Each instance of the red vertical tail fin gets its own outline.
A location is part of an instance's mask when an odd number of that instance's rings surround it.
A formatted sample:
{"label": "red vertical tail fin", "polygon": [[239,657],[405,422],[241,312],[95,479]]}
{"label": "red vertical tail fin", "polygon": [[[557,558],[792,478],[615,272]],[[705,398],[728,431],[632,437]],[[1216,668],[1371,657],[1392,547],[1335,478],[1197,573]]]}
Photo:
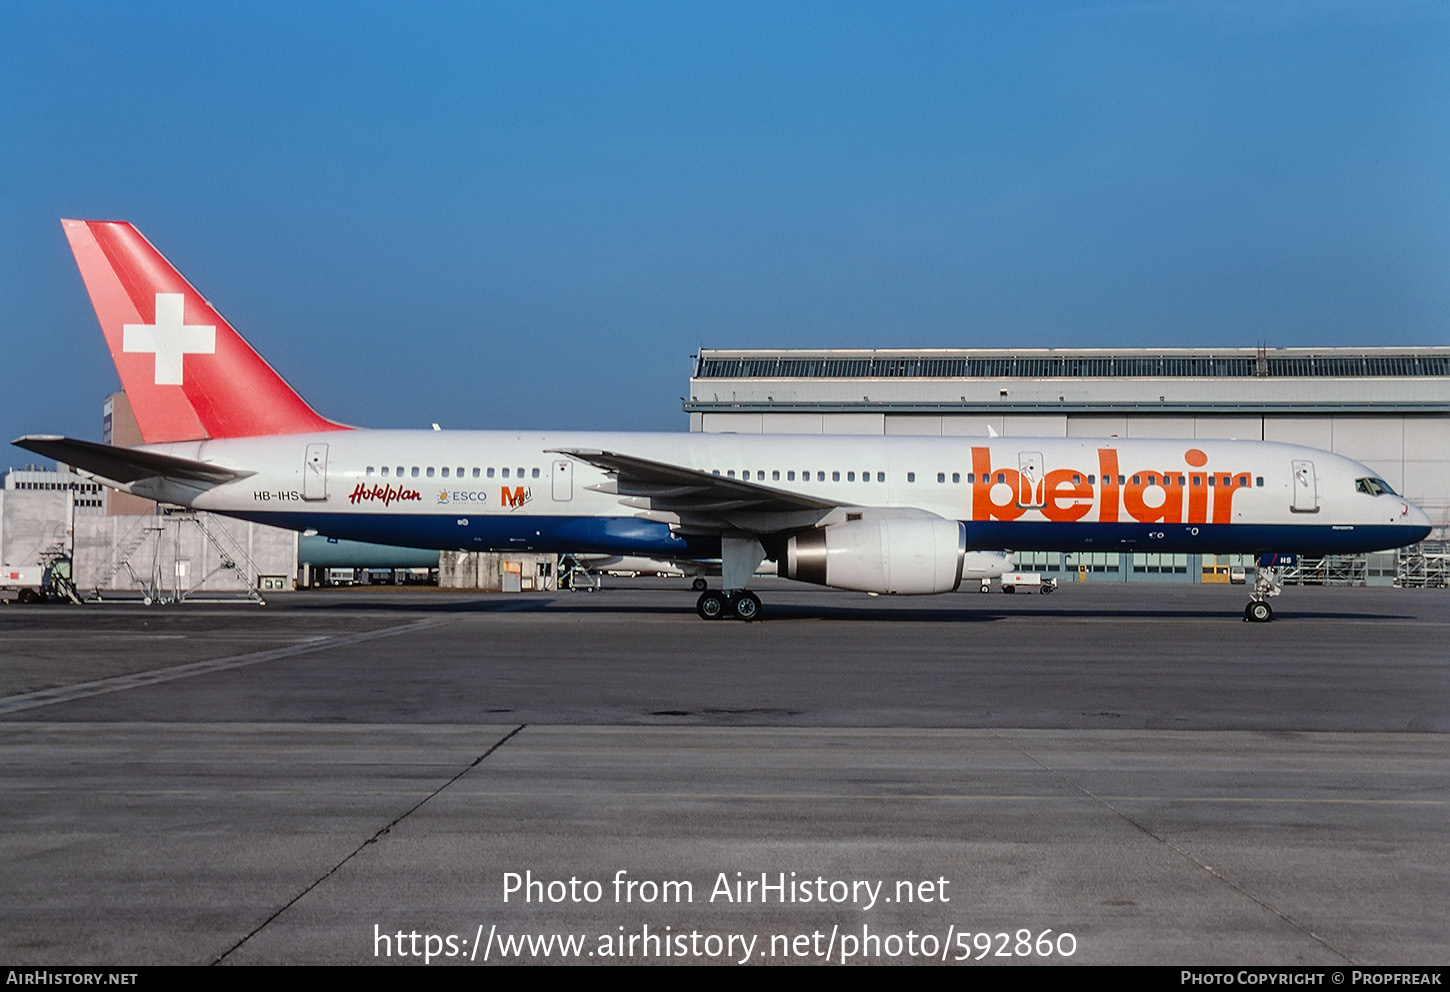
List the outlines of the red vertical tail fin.
{"label": "red vertical tail fin", "polygon": [[318,415],[130,223],[66,220],[62,223],[145,442],[150,443],[249,436],[289,434],[347,429]]}

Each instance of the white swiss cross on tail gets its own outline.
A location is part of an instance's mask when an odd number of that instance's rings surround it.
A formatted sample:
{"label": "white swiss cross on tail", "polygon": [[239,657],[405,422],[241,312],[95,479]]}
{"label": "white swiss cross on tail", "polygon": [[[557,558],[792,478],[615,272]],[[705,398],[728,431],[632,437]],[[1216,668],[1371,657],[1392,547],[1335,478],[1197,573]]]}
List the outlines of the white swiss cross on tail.
{"label": "white swiss cross on tail", "polygon": [[188,325],[183,322],[184,293],[155,293],[155,323],[151,325],[127,324],[123,326],[123,352],[153,353],[155,357],[155,385],[181,385],[183,381],[183,356],[187,354],[215,354],[215,325]]}

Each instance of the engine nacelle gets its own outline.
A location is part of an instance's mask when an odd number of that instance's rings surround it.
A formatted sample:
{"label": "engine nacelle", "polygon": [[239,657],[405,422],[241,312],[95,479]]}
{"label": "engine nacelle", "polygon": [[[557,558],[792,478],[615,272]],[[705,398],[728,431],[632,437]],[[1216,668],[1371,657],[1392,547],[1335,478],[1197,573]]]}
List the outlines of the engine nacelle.
{"label": "engine nacelle", "polygon": [[924,516],[850,520],[795,534],[788,539],[781,571],[786,577],[840,589],[893,594],[930,594],[956,591],[961,581],[966,550],[966,528],[961,522]]}

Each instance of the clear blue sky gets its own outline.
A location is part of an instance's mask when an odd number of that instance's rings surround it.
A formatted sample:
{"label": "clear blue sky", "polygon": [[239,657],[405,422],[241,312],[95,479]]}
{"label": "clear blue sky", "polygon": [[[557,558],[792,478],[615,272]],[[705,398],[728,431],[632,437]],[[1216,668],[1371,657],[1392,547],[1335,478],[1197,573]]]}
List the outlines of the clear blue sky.
{"label": "clear blue sky", "polygon": [[78,2],[15,0],[0,11],[0,433],[55,432],[98,438],[101,399],[117,382],[58,222],[61,217],[132,220],[324,415],[367,426],[685,428],[679,404],[697,347],[1350,345],[1450,344],[1450,5],[1443,0],[1226,0],[969,3],[721,2]]}

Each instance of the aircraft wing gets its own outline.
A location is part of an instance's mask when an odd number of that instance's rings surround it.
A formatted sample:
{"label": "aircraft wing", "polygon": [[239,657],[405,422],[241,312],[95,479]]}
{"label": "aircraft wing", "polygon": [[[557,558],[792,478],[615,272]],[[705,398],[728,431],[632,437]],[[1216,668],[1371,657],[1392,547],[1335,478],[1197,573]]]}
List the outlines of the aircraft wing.
{"label": "aircraft wing", "polygon": [[17,446],[70,465],[82,471],[123,488],[144,480],[162,480],[193,488],[206,489],[255,474],[179,457],[51,435],[26,435],[12,442]]}
{"label": "aircraft wing", "polygon": [[592,449],[552,449],[556,452],[604,470],[611,478],[588,488],[618,495],[622,504],[637,510],[642,517],[664,520],[680,533],[718,533],[729,530],[763,533],[812,526],[842,504],[751,482],[611,451]]}

